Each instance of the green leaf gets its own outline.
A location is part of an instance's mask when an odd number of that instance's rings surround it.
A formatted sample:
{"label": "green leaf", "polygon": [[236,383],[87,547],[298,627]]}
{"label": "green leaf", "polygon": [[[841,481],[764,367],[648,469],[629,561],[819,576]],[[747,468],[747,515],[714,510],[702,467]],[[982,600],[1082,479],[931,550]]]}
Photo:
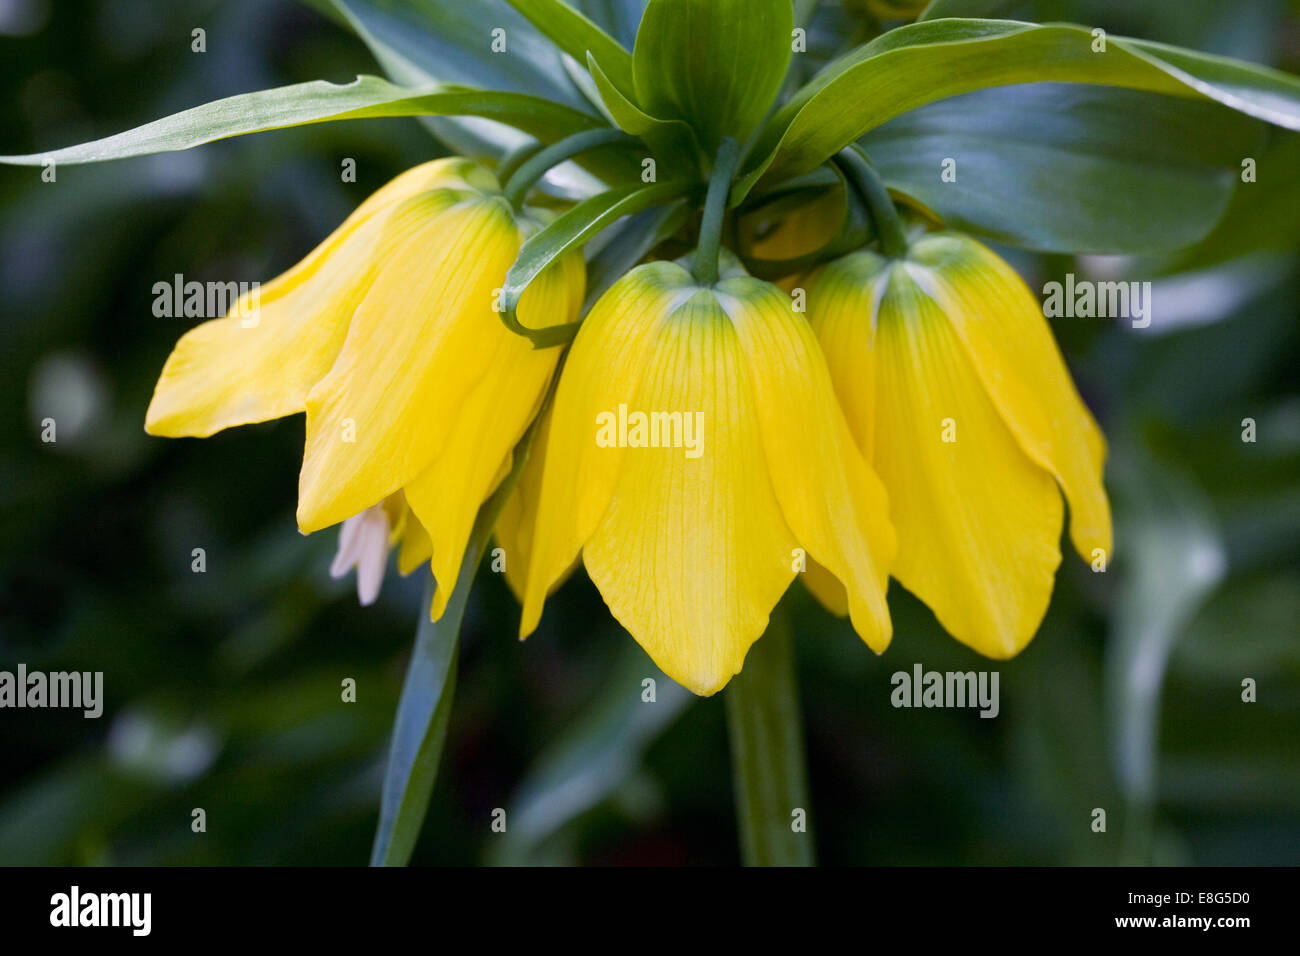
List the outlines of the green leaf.
{"label": "green leaf", "polygon": [[599,23],[626,48],[631,48],[648,0],[580,0],[582,8],[592,20]]}
{"label": "green leaf", "polygon": [[487,117],[511,124],[529,134],[548,141],[603,124],[598,119],[554,103],[525,94],[477,91],[452,87],[412,89],[396,86],[378,77],[361,76],[348,85],[316,81],[229,97],[184,111],[110,137],[54,151],[21,156],[0,156],[0,162],[18,165],[43,165],[48,159],[60,164],[88,163],[186,149],[225,138],[300,125],[348,119],[446,114]]}
{"label": "green leaf", "polygon": [[650,115],[685,120],[696,132],[710,158],[726,136],[744,144],[768,112],[783,82],[792,53],[793,12],[790,0],[651,0],[639,29],[633,55],[636,101]]}
{"label": "green leaf", "polygon": [[1139,40],[1106,36],[1106,52],[1094,52],[1093,32],[1075,25],[1039,25],[1007,21],[946,19],[918,23],[898,28],[840,58],[800,91],[767,123],[751,154],[751,163],[732,195],[736,203],[761,179],[771,183],[812,170],[847,144],[894,117],[936,100],[982,88],[1030,82],[1078,82],[1130,88],[1188,98],[1216,101],[1247,114],[1292,129],[1300,129],[1300,79],[1270,68]]}
{"label": "green leaf", "polygon": [[456,588],[440,621],[430,621],[429,612],[436,586],[432,574],[428,572],[417,635],[397,711],[383,789],[379,824],[372,849],[371,866],[404,865],[409,861],[423,823],[436,775],[445,738],[453,699],[459,643],[459,630],[479,558],[479,546],[474,542],[467,551]]}
{"label": "green leaf", "polygon": [[408,862],[423,823],[446,734],[454,688],[460,628],[481,555],[505,504],[513,492],[530,458],[532,446],[540,427],[540,416],[531,425],[512,451],[510,472],[480,509],[466,548],[457,583],[441,618],[435,623],[428,617],[437,582],[428,574],[415,646],[407,672],[397,712],[383,790],[379,824],[372,850],[371,865],[403,865]]}
{"label": "green leaf", "polygon": [[[526,288],[546,268],[569,251],[579,248],[595,235],[619,219],[680,198],[688,191],[689,185],[670,181],[647,185],[633,185],[611,189],[576,205],[526,241],[508,274],[503,289],[502,299],[505,315],[512,316]],[[541,347],[566,341],[573,331],[567,326],[525,331]]]}
{"label": "green leaf", "polygon": [[626,91],[616,85],[592,54],[587,55],[588,68],[610,116],[620,129],[645,141],[658,158],[672,157],[685,166],[679,175],[690,175],[698,171],[702,152],[691,127],[683,121],[661,119],[650,115],[636,105]]}
{"label": "green leaf", "polygon": [[[454,0],[329,0],[346,18],[397,82],[407,85],[434,82],[527,93],[581,109],[586,106],[564,72],[560,52],[505,0]],[[504,30],[505,52],[493,52],[493,30]]]}
{"label": "green leaf", "polygon": [[[1111,87],[1043,83],[985,89],[949,98],[903,114],[867,134],[861,142],[889,187],[916,199],[953,226],[1012,245],[1043,251],[1132,254],[1185,247],[1200,240],[1217,224],[1239,183],[1241,157],[1257,155],[1266,126],[1221,105]],[[946,159],[955,160],[956,181],[942,181],[940,172]]]}
{"label": "green leaf", "polygon": [[1287,133],[1274,136],[1269,144],[1260,151],[1240,154],[1256,160],[1258,181],[1237,189],[1227,210],[1211,233],[1193,249],[1186,250],[1172,261],[1152,263],[1149,268],[1160,273],[1196,270],[1229,262],[1239,262],[1241,257],[1259,253],[1274,254],[1286,258],[1293,257],[1300,248],[1300,180],[1292,172],[1300,168],[1300,135]]}
{"label": "green leaf", "polygon": [[523,15],[540,31],[579,63],[587,63],[588,54],[598,56],[608,75],[621,87],[628,88],[633,84],[632,56],[626,49],[580,12],[561,0],[509,0],[510,4]]}

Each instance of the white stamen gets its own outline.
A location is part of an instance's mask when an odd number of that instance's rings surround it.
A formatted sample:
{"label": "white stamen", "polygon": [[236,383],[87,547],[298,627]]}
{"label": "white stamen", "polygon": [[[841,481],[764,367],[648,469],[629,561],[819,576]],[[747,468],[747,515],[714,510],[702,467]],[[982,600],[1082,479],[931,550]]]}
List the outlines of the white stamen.
{"label": "white stamen", "polygon": [[391,531],[387,514],[381,502],[346,520],[341,527],[338,550],[330,568],[330,575],[336,579],[344,576],[355,567],[357,572],[357,591],[360,604],[365,607],[373,604],[379,595],[386,569]]}

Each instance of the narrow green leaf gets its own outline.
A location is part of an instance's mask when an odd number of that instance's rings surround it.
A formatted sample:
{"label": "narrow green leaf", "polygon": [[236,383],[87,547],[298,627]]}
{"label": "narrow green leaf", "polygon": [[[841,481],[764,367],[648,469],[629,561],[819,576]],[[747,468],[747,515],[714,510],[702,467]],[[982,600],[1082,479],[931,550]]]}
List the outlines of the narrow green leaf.
{"label": "narrow green leaf", "polygon": [[[562,68],[561,56],[555,46],[504,0],[329,0],[343,15],[395,81],[407,86],[435,82],[531,94],[584,110],[585,105]],[[504,53],[493,47],[494,41],[505,44]]]}
{"label": "narrow green leaf", "polygon": [[1031,82],[1073,82],[1114,86],[1216,102],[1280,126],[1300,130],[1300,79],[1266,67],[1154,43],[1118,37],[1098,38],[1087,28],[1070,25],[1039,25],[1009,21],[944,19],[917,23],[896,29],[838,59],[794,96],[766,125],[751,154],[751,164],[732,195],[736,203],[761,179],[773,182],[811,170],[845,145],[896,116],[936,100],[981,88]]}
{"label": "narrow green leaf", "polygon": [[467,545],[456,586],[440,619],[434,623],[429,616],[437,582],[428,573],[416,641],[399,702],[384,783],[379,824],[372,850],[371,865],[406,865],[419,836],[436,775],[449,717],[454,688],[460,628],[480,559],[504,505],[516,487],[530,457],[532,446],[540,427],[540,417],[535,419],[513,450],[510,472],[480,509]]}
{"label": "narrow green leaf", "polygon": [[416,638],[397,711],[383,789],[379,824],[372,849],[371,866],[406,865],[419,836],[437,772],[448,725],[454,691],[459,642],[459,630],[478,562],[479,548],[473,543],[466,553],[457,586],[440,621],[431,622],[429,612],[436,586],[432,574],[425,570],[427,579]]}
{"label": "narrow green leaf", "polygon": [[650,0],[639,30],[633,54],[636,102],[651,115],[681,119],[697,131],[706,154],[713,157],[724,137],[745,143],[767,113],[783,83],[792,54],[793,11],[790,0]]}
{"label": "narrow green leaf", "polygon": [[[1201,239],[1220,219],[1239,182],[1241,157],[1258,155],[1266,127],[1261,122],[1216,104],[1103,86],[1038,83],[980,90],[921,106],[871,131],[860,141],[890,188],[917,199],[952,226],[1009,244],[1044,251],[1124,254],[1183,248]],[[940,175],[945,159],[956,159],[956,181],[944,181]]]}
{"label": "narrow green leaf", "polygon": [[[513,313],[527,286],[546,268],[570,250],[579,248],[595,235],[619,219],[683,197],[689,187],[681,183],[672,181],[647,185],[635,185],[615,188],[580,203],[559,217],[525,242],[514,265],[507,274],[502,297],[506,313]],[[550,333],[553,329],[542,329],[541,333]]]}
{"label": "narrow green leaf", "polygon": [[[465,79],[448,67],[456,60],[428,56],[436,44],[422,24],[398,12],[376,8],[369,0],[304,0],[310,5],[354,32],[368,48],[389,79],[402,86],[419,87]],[[528,140],[525,135],[506,126],[454,117],[422,117],[421,121],[442,143],[455,152],[468,156],[505,154]],[[488,88],[510,89],[509,78],[501,75],[490,78],[480,74],[470,85]]]}
{"label": "narrow green leaf", "polygon": [[510,4],[524,16],[541,32],[579,63],[585,63],[589,54],[597,56],[609,76],[622,88],[631,88],[633,81],[632,56],[626,49],[580,12],[561,0],[507,0]]}
{"label": "narrow green leaf", "polygon": [[19,165],[43,165],[48,159],[60,164],[88,163],[186,149],[225,138],[312,123],[362,118],[430,115],[470,115],[496,119],[546,141],[603,124],[599,119],[527,94],[478,91],[452,87],[413,89],[396,86],[378,77],[361,76],[348,85],[316,81],[229,97],[184,111],[113,136],[67,148],[23,156],[0,156],[0,162]]}
{"label": "narrow green leaf", "polygon": [[688,124],[679,120],[666,120],[650,115],[634,103],[626,91],[616,85],[592,54],[587,55],[588,68],[606,108],[614,122],[627,133],[641,138],[659,158],[672,158],[682,163],[686,168],[677,172],[679,176],[689,175],[698,171],[702,154],[694,133]]}
{"label": "narrow green leaf", "polygon": [[732,756],[734,787],[744,863],[749,866],[809,866],[814,862],[814,847],[809,818],[811,811],[791,633],[784,610],[777,608],[763,637],[750,649],[742,670],[724,691]]}

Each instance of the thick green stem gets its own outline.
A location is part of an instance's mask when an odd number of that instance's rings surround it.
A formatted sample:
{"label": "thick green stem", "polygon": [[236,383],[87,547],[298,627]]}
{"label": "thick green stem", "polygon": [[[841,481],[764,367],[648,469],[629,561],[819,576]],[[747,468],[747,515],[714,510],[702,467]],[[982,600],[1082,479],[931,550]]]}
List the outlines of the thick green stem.
{"label": "thick green stem", "polygon": [[609,126],[574,134],[538,152],[526,160],[510,178],[504,189],[505,196],[516,209],[521,208],[526,194],[550,169],[571,158],[584,152],[604,146],[636,141],[622,130]]}
{"label": "thick green stem", "polygon": [[694,260],[693,275],[701,285],[714,285],[719,279],[719,257],[728,198],[740,157],[740,146],[734,139],[728,137],[722,141],[711,177],[702,222],[699,241]]}
{"label": "thick green stem", "polygon": [[887,189],[863,152],[856,145],[842,150],[834,160],[869,210],[883,253],[890,258],[902,258],[907,254],[908,244],[905,228]]}
{"label": "thick green stem", "polygon": [[809,866],[814,864],[814,846],[809,824],[810,813],[806,766],[791,637],[787,618],[779,607],[773,614],[767,633],[750,650],[741,673],[732,680],[725,693],[733,767],[733,776],[743,861],[748,866]]}

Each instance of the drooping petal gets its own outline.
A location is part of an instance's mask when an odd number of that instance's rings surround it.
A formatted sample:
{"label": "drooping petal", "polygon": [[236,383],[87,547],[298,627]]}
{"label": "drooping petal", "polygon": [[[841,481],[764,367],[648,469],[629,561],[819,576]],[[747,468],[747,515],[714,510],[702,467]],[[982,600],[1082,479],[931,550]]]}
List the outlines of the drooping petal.
{"label": "drooping petal", "polygon": [[534,529],[537,522],[546,449],[549,438],[552,415],[550,407],[543,412],[532,442],[530,453],[514,488],[506,499],[494,529],[495,542],[503,549],[505,558],[505,575],[508,586],[520,602],[524,600]]}
{"label": "drooping petal", "polygon": [[652,355],[631,410],[650,416],[649,438],[682,447],[636,447],[624,452],[623,467],[606,516],[583,550],[584,564],[611,611],[665,672],[698,695],[714,694],[740,669],[749,648],[764,632],[770,612],[795,575],[790,562],[795,546],[768,477],[755,407],[754,384],[732,324],[712,291],[702,290],[663,320],[651,347]]}
{"label": "drooping petal", "polygon": [[754,381],[757,410],[769,471],[787,523],[801,547],[846,586],[852,625],[868,645],[879,654],[888,646],[892,631],[885,593],[896,544],[884,488],[855,445],[837,401],[826,363],[811,327],[776,288],[751,278],[728,279],[719,284],[720,299],[730,314]]}
{"label": "drooping petal", "polygon": [[616,447],[599,447],[596,442],[597,417],[634,401],[651,352],[649,346],[658,329],[658,319],[669,311],[673,298],[681,296],[678,268],[663,262],[639,266],[609,289],[587,316],[572,346],[554,399],[552,425],[545,448],[540,499],[529,561],[519,636],[530,635],[539,622],[545,598],[578,557],[581,550],[605,516],[627,450]]}
{"label": "drooping petal", "polygon": [[408,575],[432,558],[432,543],[427,531],[417,517],[410,510],[408,505],[407,512],[399,547],[398,558],[399,574]]}
{"label": "drooping petal", "polygon": [[841,258],[820,269],[807,280],[807,304],[809,321],[821,346],[841,406],[856,444],[869,463],[874,455],[874,421],[877,386],[874,346],[875,322],[880,300],[888,284],[888,271],[885,260],[874,252],[864,251]]}
{"label": "drooping petal", "polygon": [[849,612],[847,592],[842,582],[814,560],[809,559],[806,568],[800,575],[801,581],[808,590],[827,611],[838,617],[846,617]]}
{"label": "drooping petal", "polygon": [[337,229],[301,261],[271,282],[262,287],[261,298],[263,306],[293,292],[299,286],[317,274],[325,267],[336,268],[338,264],[337,254],[344,242],[364,224],[375,217],[391,211],[407,200],[433,190],[467,191],[497,188],[497,181],[491,172],[473,161],[458,157],[452,157],[428,161],[404,171],[368,197]]}
{"label": "drooping petal", "polygon": [[911,279],[906,264],[891,265],[888,286],[880,305],[875,348],[879,388],[876,401],[875,466],[889,490],[891,515],[899,536],[899,552],[893,572],[901,583],[926,603],[951,635],[988,657],[1008,658],[1019,652],[1035,634],[1049,603],[1060,556],[1058,544],[1063,518],[1062,498],[1051,475],[1025,454],[987,394],[951,320]]}
{"label": "drooping petal", "polygon": [[[500,329],[492,332],[501,346],[482,380],[455,411],[456,422],[434,462],[406,487],[406,497],[433,541],[432,566],[437,586],[430,611],[434,620],[440,619],[458,579],[466,547],[481,505],[510,473],[514,448],[538,413],[559,356],[559,349],[534,350],[527,340]],[[571,255],[538,277],[526,290],[519,308],[520,321],[535,329],[574,321],[582,302],[586,267],[580,255]],[[493,471],[489,456],[504,447],[504,458]]]}
{"label": "drooping petal", "polygon": [[464,187],[466,176],[481,179],[464,160],[439,160],[408,170],[367,199],[336,231],[289,271],[241,298],[226,317],[201,324],[183,335],[165,365],[146,417],[146,430],[155,435],[205,437],[228,427],[269,420],[303,411],[308,392],[328,372],[342,346],[352,315],[384,260],[416,231],[428,206],[411,207],[408,200],[436,187]]}
{"label": "drooping petal", "polygon": [[1012,268],[989,249],[967,237],[949,233],[925,237],[914,245],[910,256],[917,264],[910,273],[938,302],[949,317],[988,394],[1028,455],[1057,478],[1070,505],[1071,540],[1083,559],[1093,561],[1093,550],[1100,547],[1109,561],[1113,541],[1109,502],[1101,481],[1107,449],[1103,435],[1078,394],[1039,303]]}
{"label": "drooping petal", "polygon": [[[386,263],[355,314],[338,360],[307,397],[307,438],[300,484],[298,519],[304,533],[334,524],[415,480],[445,451],[471,397],[499,385],[505,396],[481,396],[473,411],[480,416],[499,398],[506,411],[536,403],[538,382],[544,383],[555,360],[505,329],[494,309],[497,292],[520,246],[519,232],[504,201],[478,197],[433,214]],[[482,436],[484,469],[493,470],[523,428],[505,420]],[[515,371],[528,370],[527,380],[517,382],[488,373],[498,363]],[[418,515],[421,507],[408,488],[408,497]]]}

